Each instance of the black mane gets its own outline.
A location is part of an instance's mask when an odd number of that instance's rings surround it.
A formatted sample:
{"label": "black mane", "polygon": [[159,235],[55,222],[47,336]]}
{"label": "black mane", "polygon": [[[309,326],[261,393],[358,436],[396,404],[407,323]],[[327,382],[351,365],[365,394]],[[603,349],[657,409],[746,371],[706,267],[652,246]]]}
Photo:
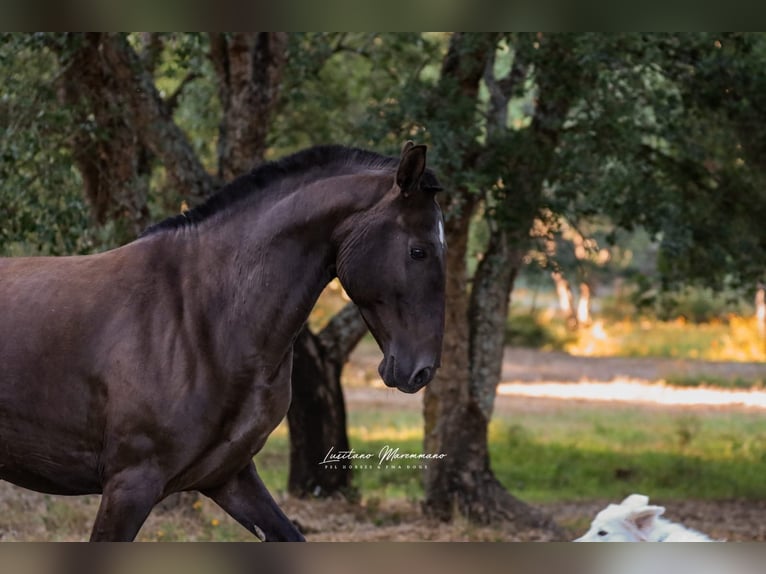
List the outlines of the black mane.
{"label": "black mane", "polygon": [[198,223],[225,209],[258,191],[263,190],[273,184],[289,176],[308,175],[314,170],[312,179],[318,179],[334,168],[338,170],[344,167],[395,168],[398,164],[398,158],[385,156],[366,150],[336,145],[323,145],[306,149],[280,159],[262,164],[246,174],[225,185],[202,204],[180,214],[168,218],[147,228],[139,237],[143,237],[162,231],[181,228]]}

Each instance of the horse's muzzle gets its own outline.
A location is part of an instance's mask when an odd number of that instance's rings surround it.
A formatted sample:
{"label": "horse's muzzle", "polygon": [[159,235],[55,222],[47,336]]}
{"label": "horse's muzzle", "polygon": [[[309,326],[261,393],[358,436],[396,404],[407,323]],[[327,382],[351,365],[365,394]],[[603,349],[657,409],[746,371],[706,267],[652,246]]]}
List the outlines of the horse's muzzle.
{"label": "horse's muzzle", "polygon": [[414,393],[418,391],[431,381],[435,373],[436,368],[432,366],[424,366],[413,369],[403,369],[397,362],[394,356],[386,356],[381,362],[378,369],[380,375],[386,385],[392,388],[396,388],[405,393]]}

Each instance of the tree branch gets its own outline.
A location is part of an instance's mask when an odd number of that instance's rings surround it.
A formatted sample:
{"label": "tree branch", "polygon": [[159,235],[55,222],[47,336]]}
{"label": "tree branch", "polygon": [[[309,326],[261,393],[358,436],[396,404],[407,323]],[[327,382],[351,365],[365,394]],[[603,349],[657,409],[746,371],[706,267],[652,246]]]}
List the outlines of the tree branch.
{"label": "tree branch", "polygon": [[151,73],[155,71],[164,47],[164,41],[160,33],[150,32],[139,33],[139,37],[143,48],[139,57],[145,69]]}
{"label": "tree branch", "polygon": [[319,333],[318,338],[328,359],[338,364],[343,364],[356,346],[368,330],[367,326],[355,304],[349,303],[331,319],[329,323]]}
{"label": "tree branch", "polygon": [[490,95],[490,106],[488,113],[489,130],[497,132],[505,130],[507,125],[508,105],[510,100],[518,90],[520,84],[526,76],[527,67],[520,52],[515,52],[513,63],[507,74],[501,78],[496,77],[494,71],[496,56],[496,51],[493,51],[489,57],[485,68],[483,78]]}
{"label": "tree branch", "polygon": [[193,70],[187,74],[175,90],[165,101],[165,105],[168,113],[172,116],[179,102],[180,97],[188,84],[202,76],[202,74]]}
{"label": "tree branch", "polygon": [[185,134],[174,122],[154,83],[153,77],[141,64],[139,57],[129,44],[124,34],[109,34],[103,36],[100,41],[102,55],[116,89],[126,96],[130,109],[130,122],[135,124],[137,132],[146,146],[165,166],[170,179],[177,190],[194,201],[200,201],[212,194],[219,185],[219,181],[204,169]]}

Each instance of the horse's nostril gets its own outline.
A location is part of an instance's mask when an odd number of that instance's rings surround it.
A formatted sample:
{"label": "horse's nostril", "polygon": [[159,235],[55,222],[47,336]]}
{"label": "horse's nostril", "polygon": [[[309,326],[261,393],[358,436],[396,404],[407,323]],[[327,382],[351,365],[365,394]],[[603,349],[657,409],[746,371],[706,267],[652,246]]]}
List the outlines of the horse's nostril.
{"label": "horse's nostril", "polygon": [[413,383],[417,386],[421,386],[426,384],[430,380],[431,376],[431,367],[427,367],[422,369],[417,373],[413,379]]}

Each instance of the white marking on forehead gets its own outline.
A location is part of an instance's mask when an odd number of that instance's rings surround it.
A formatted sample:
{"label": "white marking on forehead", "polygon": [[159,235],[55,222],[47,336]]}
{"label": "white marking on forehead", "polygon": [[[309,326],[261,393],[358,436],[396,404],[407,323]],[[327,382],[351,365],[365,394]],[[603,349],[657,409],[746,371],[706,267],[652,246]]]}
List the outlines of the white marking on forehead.
{"label": "white marking on forehead", "polygon": [[444,248],[445,246],[445,240],[444,229],[443,224],[441,219],[439,219],[437,225],[437,230],[439,241],[442,247]]}

